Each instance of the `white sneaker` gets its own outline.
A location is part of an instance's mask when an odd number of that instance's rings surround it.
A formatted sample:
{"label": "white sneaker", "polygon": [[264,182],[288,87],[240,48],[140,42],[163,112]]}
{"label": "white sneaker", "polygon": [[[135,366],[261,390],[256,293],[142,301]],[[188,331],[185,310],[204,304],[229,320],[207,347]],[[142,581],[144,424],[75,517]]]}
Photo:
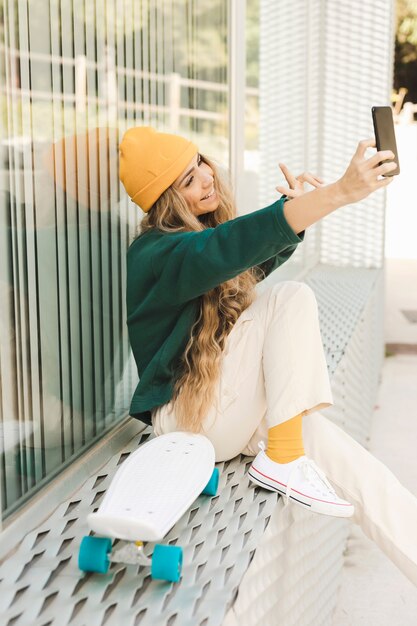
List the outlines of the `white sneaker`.
{"label": "white sneaker", "polygon": [[338,497],[325,475],[312,460],[304,456],[285,464],[276,463],[265,454],[263,444],[260,444],[261,450],[254,460],[248,472],[251,481],[268,490],[275,491],[299,505],[314,512],[337,517],[351,517],[354,512],[354,505]]}

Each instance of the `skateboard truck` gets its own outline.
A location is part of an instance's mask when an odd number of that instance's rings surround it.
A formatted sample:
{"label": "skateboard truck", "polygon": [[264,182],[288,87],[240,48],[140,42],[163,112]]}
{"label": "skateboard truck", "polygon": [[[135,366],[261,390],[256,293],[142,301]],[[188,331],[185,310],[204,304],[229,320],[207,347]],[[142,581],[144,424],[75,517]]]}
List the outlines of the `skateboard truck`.
{"label": "skateboard truck", "polygon": [[152,559],[146,556],[143,549],[144,544],[140,541],[133,542],[135,543],[130,542],[117,549],[109,555],[109,561],[116,563],[121,563],[146,566],[151,566],[152,562]]}

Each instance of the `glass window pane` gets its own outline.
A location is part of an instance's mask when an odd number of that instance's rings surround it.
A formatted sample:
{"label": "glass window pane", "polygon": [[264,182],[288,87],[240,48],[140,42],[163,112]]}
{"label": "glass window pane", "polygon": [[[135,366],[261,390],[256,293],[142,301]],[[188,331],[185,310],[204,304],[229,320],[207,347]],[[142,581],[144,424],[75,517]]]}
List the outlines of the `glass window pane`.
{"label": "glass window pane", "polygon": [[136,233],[140,214],[128,200],[118,180],[118,141],[127,127],[148,123],[162,130],[187,134],[209,155],[228,163],[228,97],[227,4],[221,0],[58,0],[5,0],[1,7],[2,17],[0,64],[1,93],[0,180],[0,290],[1,304],[0,384],[1,495],[3,518],[11,513],[125,416],[138,378],[127,340],[124,288],[126,250]]}

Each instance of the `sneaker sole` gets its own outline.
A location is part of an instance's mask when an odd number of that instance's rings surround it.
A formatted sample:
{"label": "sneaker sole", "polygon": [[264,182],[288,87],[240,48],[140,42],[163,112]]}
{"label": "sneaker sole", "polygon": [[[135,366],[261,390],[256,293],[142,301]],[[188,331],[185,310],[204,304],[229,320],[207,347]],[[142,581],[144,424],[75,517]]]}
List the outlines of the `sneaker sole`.
{"label": "sneaker sole", "polygon": [[[354,513],[354,509],[353,505],[334,505],[316,501],[305,496],[305,500],[301,494],[297,497],[292,494],[288,498],[304,508],[316,513],[334,517],[347,518],[351,517]],[[260,479],[252,474],[250,469],[248,475],[251,481],[261,487],[278,493],[282,496],[286,497],[285,491],[268,482],[267,478]]]}

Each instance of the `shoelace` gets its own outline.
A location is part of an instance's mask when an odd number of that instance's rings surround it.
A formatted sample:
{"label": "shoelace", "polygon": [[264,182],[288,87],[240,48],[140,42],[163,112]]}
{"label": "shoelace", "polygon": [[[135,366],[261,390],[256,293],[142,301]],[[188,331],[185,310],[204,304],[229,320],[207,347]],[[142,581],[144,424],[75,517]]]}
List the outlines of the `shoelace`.
{"label": "shoelace", "polygon": [[[317,476],[327,489],[322,491],[323,495],[328,495],[330,493],[334,497],[338,497],[323,471],[316,465],[314,461],[308,458],[303,458],[291,473],[288,480],[285,497],[286,501],[285,506],[289,503],[289,498],[291,494],[293,481],[294,482],[295,473],[299,468],[303,473],[305,478],[317,489]],[[258,444],[259,450],[265,451],[266,447],[264,442],[261,440]]]}
{"label": "shoelace", "polygon": [[286,492],[287,503],[291,494],[293,482],[294,482],[295,473],[299,468],[308,482],[317,488],[317,478],[321,481],[326,488],[326,490],[322,489],[322,493],[325,495],[331,494],[332,496],[337,498],[337,495],[324,473],[311,459],[305,458],[300,461],[291,473],[288,480]]}

